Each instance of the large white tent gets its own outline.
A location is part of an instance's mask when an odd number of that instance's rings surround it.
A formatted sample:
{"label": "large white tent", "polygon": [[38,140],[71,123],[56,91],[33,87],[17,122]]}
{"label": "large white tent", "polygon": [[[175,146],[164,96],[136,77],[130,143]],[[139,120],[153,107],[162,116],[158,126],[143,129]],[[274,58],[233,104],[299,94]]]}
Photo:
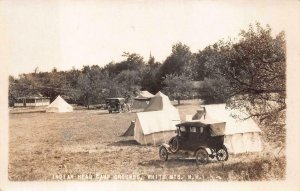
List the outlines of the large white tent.
{"label": "large white tent", "polygon": [[137,117],[135,122],[134,133],[134,139],[141,144],[145,144],[158,145],[166,142],[175,135],[176,124],[180,123],[180,118],[178,110],[172,105],[168,97],[159,91],[155,96],[151,98],[149,105],[145,108],[144,112],[137,113]]}
{"label": "large white tent", "polygon": [[236,110],[234,111],[227,109],[225,104],[215,104],[211,105],[207,105],[203,106],[203,110],[201,110],[195,115],[193,119],[200,119],[201,122],[206,123],[210,121],[216,121],[225,122],[225,138],[224,143],[230,153],[234,153],[234,154],[238,153],[251,152],[258,152],[262,150],[262,143],[260,135],[261,131],[258,126],[252,118],[249,118],[245,120],[233,117],[233,115],[238,115],[242,116],[243,114]]}
{"label": "large white tent", "polygon": [[71,112],[73,111],[73,107],[69,104],[59,95],[48,107],[47,105],[46,112],[54,112],[58,113],[63,112]]}
{"label": "large white tent", "polygon": [[145,109],[148,105],[150,100],[154,95],[147,91],[140,91],[136,97],[134,97],[132,104],[132,109],[135,110],[140,110],[140,111]]}

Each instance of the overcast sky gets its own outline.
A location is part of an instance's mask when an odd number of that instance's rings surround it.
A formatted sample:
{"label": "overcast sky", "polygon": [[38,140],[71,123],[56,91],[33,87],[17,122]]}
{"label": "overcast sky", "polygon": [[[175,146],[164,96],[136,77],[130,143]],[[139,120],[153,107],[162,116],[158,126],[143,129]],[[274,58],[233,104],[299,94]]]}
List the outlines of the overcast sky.
{"label": "overcast sky", "polygon": [[271,1],[265,1],[261,3],[250,1],[168,1],[91,1],[80,1],[75,1],[1,1],[1,20],[2,34],[5,38],[8,73],[14,75],[26,72],[31,72],[37,67],[42,71],[50,71],[54,66],[60,70],[70,70],[73,66],[79,70],[84,65],[92,65],[96,64],[102,66],[112,61],[118,62],[122,59],[121,55],[124,51],[137,53],[141,55],[147,60],[151,51],[156,60],[162,62],[171,52],[172,45],[179,41],[187,45],[195,52],[221,39],[236,38],[241,29],[247,29],[249,24],[258,21],[264,25],[269,24],[273,30],[274,35],[285,29],[285,24],[289,16],[288,11],[291,5],[287,3],[276,4]]}

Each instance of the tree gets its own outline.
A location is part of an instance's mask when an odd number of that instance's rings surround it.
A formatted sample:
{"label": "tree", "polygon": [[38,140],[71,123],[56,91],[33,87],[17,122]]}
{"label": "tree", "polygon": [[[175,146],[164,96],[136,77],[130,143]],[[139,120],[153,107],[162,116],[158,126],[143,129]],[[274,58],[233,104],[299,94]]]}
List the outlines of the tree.
{"label": "tree", "polygon": [[31,73],[27,74],[22,74],[17,78],[10,77],[9,80],[9,88],[10,88],[9,92],[13,94],[12,95],[14,98],[34,95],[39,93],[39,90],[40,84],[38,80],[36,80],[36,76],[35,76]]}
{"label": "tree", "polygon": [[180,75],[184,72],[184,68],[190,64],[192,58],[192,54],[189,47],[180,42],[172,46],[172,51],[171,55],[167,57],[160,69],[161,78],[162,77],[164,77],[169,74],[175,74]]}
{"label": "tree", "polygon": [[147,63],[149,66],[154,66],[155,64],[155,60],[154,56],[151,55],[151,51],[150,54],[149,59]]}
{"label": "tree", "polygon": [[69,99],[69,102],[73,103],[77,103],[80,97],[79,85],[78,84],[78,79],[81,73],[81,71],[73,67],[71,70],[66,72],[65,75],[66,84],[65,89],[68,90],[64,93],[68,96]]}
{"label": "tree", "polygon": [[124,52],[122,56],[126,59],[118,63],[114,63],[112,62],[107,65],[104,69],[108,71],[111,77],[113,77],[117,75],[121,72],[125,70],[134,70],[139,71],[143,68],[145,64],[142,57],[139,55],[135,53]]}
{"label": "tree", "polygon": [[161,65],[159,64],[158,63],[155,67],[151,66],[146,66],[141,72],[141,88],[142,90],[146,90],[154,94],[154,93],[158,92],[161,88],[161,83],[160,79],[159,70]]}
{"label": "tree", "polygon": [[215,50],[214,49],[212,46],[207,46],[207,47],[202,50],[203,51],[198,51],[198,53],[194,53],[192,56],[192,60],[189,66],[185,67],[188,68],[184,71],[187,73],[189,73],[193,80],[199,81],[203,81],[208,74],[207,73],[205,65],[208,61],[210,58],[214,57]]}
{"label": "tree", "polygon": [[141,82],[140,74],[138,71],[132,70],[124,70],[115,77],[114,81],[118,84],[119,89],[118,93],[119,92],[117,96],[119,96],[127,98],[133,97],[140,88],[140,80]]}
{"label": "tree", "polygon": [[10,75],[9,78],[9,83],[8,96],[9,106],[13,106],[14,101],[15,101],[18,96],[17,90],[16,87],[16,81],[14,77]]}
{"label": "tree", "polygon": [[204,104],[213,104],[224,103],[229,98],[225,97],[227,96],[226,92],[227,91],[223,88],[227,86],[227,81],[223,78],[219,77],[218,79],[212,78],[214,79],[206,78],[204,80],[203,87],[199,88],[198,92],[200,96],[201,99],[204,100]]}
{"label": "tree", "polygon": [[36,79],[35,81],[39,84],[38,87],[38,92],[42,94],[47,97],[50,97],[51,102],[52,101],[59,95],[64,95],[68,93],[67,87],[67,83],[64,71],[57,71],[57,69],[55,67],[50,73],[46,72],[47,73],[40,73],[36,75]]}
{"label": "tree", "polygon": [[91,104],[99,103],[104,98],[101,95],[105,86],[106,82],[104,79],[107,79],[107,75],[103,74],[101,68],[96,65],[91,67],[89,66],[84,66],[78,78],[78,86],[79,94],[84,105],[89,109]]}
{"label": "tree", "polygon": [[178,101],[178,105],[180,105],[180,100],[190,95],[192,95],[191,94],[193,87],[192,83],[189,77],[184,76],[186,75],[181,75],[171,74],[169,75],[167,75],[163,83],[165,84],[165,88],[162,90],[165,90],[166,94],[172,98],[173,98]]}
{"label": "tree", "polygon": [[69,93],[66,90],[66,85],[65,72],[58,72],[57,70],[53,70],[51,73],[47,72],[38,72],[38,71],[37,67],[32,73],[24,74],[19,75],[18,78],[13,78],[15,77],[10,76],[9,81],[9,94],[10,104],[18,97],[26,97],[35,96],[40,94],[43,96],[49,97],[52,102],[56,97],[57,95],[61,94],[65,94]]}
{"label": "tree", "polygon": [[161,63],[155,61],[155,57],[150,54],[150,56],[147,64],[141,71],[141,84],[140,82],[141,88],[142,90],[146,90],[154,94],[154,93],[158,92],[161,88],[160,74],[159,72],[161,65]]}
{"label": "tree", "polygon": [[237,43],[227,42],[219,42],[217,47],[214,47],[218,54],[217,54],[209,60],[207,67],[210,68],[211,75],[216,79],[222,77],[228,82],[226,86],[222,86],[225,91],[221,92],[227,97],[227,105],[232,108],[245,109],[249,114],[248,118],[255,116],[264,119],[271,116],[275,116],[286,108],[285,100],[286,94],[286,84],[285,73],[286,69],[285,44],[285,39],[283,31],[274,38],[271,36],[271,29],[268,25],[264,29],[258,22],[255,27],[250,25],[247,31],[243,30],[240,34],[240,39]]}

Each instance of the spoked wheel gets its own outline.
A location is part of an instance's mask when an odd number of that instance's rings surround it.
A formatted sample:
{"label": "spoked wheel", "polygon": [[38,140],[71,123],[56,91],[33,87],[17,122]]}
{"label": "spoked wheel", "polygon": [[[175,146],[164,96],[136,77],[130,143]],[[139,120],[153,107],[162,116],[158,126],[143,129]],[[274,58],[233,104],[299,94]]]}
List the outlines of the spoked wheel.
{"label": "spoked wheel", "polygon": [[177,137],[173,137],[169,142],[170,148],[170,150],[172,153],[176,153],[179,149],[179,142]]}
{"label": "spoked wheel", "polygon": [[196,155],[196,163],[199,164],[207,164],[209,159],[208,160],[208,155],[207,151],[203,148],[199,148],[201,149],[197,150]]}
{"label": "spoked wheel", "polygon": [[121,112],[123,111],[121,107],[119,107],[118,110],[119,113],[123,113]]}
{"label": "spoked wheel", "polygon": [[166,161],[168,160],[168,152],[166,148],[167,147],[161,146],[159,150],[159,156],[161,160]]}
{"label": "spoked wheel", "polygon": [[223,147],[217,150],[216,155],[217,160],[220,161],[227,161],[229,156],[227,149],[223,144]]}

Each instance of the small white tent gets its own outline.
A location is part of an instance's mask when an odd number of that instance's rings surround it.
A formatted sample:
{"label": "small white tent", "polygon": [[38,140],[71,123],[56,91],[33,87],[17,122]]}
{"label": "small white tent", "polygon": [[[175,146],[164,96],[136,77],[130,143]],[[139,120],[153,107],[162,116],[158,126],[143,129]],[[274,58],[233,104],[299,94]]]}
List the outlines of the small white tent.
{"label": "small white tent", "polygon": [[[237,118],[232,117],[233,113],[238,114],[238,111],[231,111],[227,109],[225,104],[214,104],[212,105],[205,105],[203,110],[200,110],[194,117],[199,118],[201,122],[206,123],[210,121],[217,121],[226,122],[225,129],[225,138],[224,143],[230,153],[234,153],[234,154],[238,153],[251,152],[258,152],[262,150],[262,142],[260,136],[261,130],[251,117],[245,120],[235,119]],[[198,114],[202,112],[202,114]]]}
{"label": "small white tent", "polygon": [[148,105],[150,100],[154,95],[147,91],[140,91],[136,97],[134,99],[132,105],[132,109],[135,110],[144,110],[147,106]]}
{"label": "small white tent", "polygon": [[50,105],[46,107],[46,112],[71,112],[73,111],[73,107],[70,105],[59,95]]}
{"label": "small white tent", "polygon": [[149,105],[145,108],[144,112],[137,113],[137,116],[134,129],[134,136],[135,140],[141,144],[145,144],[158,145],[165,142],[169,141],[169,139],[175,135],[176,124],[180,123],[180,118],[178,110],[172,105],[168,97],[160,92],[158,92],[150,101]]}

